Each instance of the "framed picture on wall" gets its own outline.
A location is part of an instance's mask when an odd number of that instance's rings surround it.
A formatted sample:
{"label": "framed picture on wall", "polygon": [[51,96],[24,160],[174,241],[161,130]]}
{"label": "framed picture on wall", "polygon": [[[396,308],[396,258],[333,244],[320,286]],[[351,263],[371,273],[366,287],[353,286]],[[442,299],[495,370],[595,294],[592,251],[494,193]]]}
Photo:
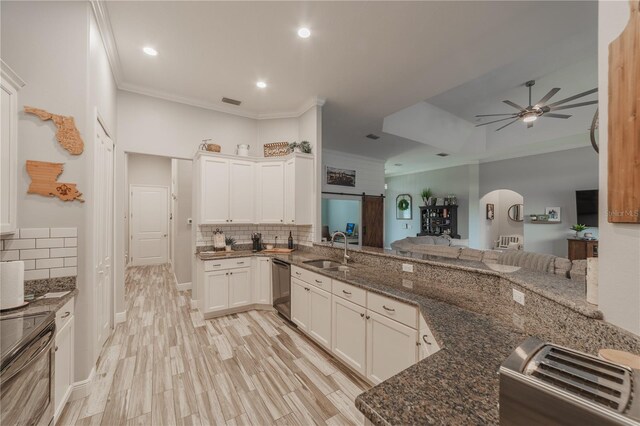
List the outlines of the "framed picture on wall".
{"label": "framed picture on wall", "polygon": [[486,219],[489,220],[494,220],[495,214],[495,208],[494,204],[490,203],[487,203],[486,206]]}
{"label": "framed picture on wall", "polygon": [[326,182],[328,185],[332,185],[352,187],[356,186],[356,170],[341,169],[327,166],[326,169]]}
{"label": "framed picture on wall", "polygon": [[559,207],[546,207],[545,210],[545,214],[548,215],[548,222],[561,222],[561,208]]}

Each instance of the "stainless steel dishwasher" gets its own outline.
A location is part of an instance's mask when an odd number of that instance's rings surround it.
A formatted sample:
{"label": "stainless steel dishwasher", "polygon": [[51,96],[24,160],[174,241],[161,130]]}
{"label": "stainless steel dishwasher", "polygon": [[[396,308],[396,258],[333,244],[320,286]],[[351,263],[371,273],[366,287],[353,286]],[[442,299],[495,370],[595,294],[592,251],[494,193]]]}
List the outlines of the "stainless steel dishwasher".
{"label": "stainless steel dishwasher", "polygon": [[274,308],[283,316],[290,321],[291,319],[291,268],[289,264],[277,259],[273,259],[272,264],[272,276],[273,304]]}

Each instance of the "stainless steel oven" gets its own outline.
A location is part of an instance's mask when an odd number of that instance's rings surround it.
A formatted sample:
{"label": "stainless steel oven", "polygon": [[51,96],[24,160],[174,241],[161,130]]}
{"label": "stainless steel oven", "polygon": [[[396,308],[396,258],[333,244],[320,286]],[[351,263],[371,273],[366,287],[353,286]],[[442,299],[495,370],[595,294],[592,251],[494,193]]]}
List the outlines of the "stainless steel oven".
{"label": "stainless steel oven", "polygon": [[54,313],[47,312],[38,314],[13,316],[0,318],[2,353],[0,372],[0,425],[51,425],[53,421],[55,351],[53,347],[56,329]]}

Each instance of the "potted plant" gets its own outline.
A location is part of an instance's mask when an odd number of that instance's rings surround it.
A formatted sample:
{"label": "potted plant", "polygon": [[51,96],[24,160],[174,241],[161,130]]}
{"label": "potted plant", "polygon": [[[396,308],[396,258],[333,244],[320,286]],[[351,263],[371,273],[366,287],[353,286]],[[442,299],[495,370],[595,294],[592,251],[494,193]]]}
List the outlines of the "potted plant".
{"label": "potted plant", "polygon": [[425,206],[430,204],[430,200],[433,194],[431,189],[430,188],[426,188],[422,190],[421,195],[422,198],[424,202]]}
{"label": "potted plant", "polygon": [[574,224],[570,229],[574,231],[575,231],[575,238],[579,238],[579,233],[589,228],[585,225],[581,224]]}
{"label": "potted plant", "polygon": [[300,152],[301,150],[301,144],[299,143],[294,141],[294,142],[289,143],[289,151],[292,152]]}
{"label": "potted plant", "polygon": [[234,246],[236,242],[235,238],[231,237],[225,237],[225,251],[230,252],[232,251],[232,247]]}
{"label": "potted plant", "polygon": [[303,141],[299,143],[300,150],[304,153],[310,154],[312,153],[312,149],[311,145],[309,141]]}

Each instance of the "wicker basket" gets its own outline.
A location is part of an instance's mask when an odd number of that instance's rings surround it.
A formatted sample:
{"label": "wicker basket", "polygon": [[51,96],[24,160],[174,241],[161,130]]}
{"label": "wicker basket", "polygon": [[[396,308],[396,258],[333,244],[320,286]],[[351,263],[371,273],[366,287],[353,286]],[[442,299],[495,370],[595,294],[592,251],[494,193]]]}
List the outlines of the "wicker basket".
{"label": "wicker basket", "polygon": [[274,157],[285,156],[289,154],[289,146],[288,142],[278,142],[272,143],[264,144],[264,157]]}
{"label": "wicker basket", "polygon": [[221,148],[220,145],[215,144],[211,143],[203,143],[202,145],[201,143],[200,149],[205,150],[211,152],[217,152],[217,153],[221,152]]}

